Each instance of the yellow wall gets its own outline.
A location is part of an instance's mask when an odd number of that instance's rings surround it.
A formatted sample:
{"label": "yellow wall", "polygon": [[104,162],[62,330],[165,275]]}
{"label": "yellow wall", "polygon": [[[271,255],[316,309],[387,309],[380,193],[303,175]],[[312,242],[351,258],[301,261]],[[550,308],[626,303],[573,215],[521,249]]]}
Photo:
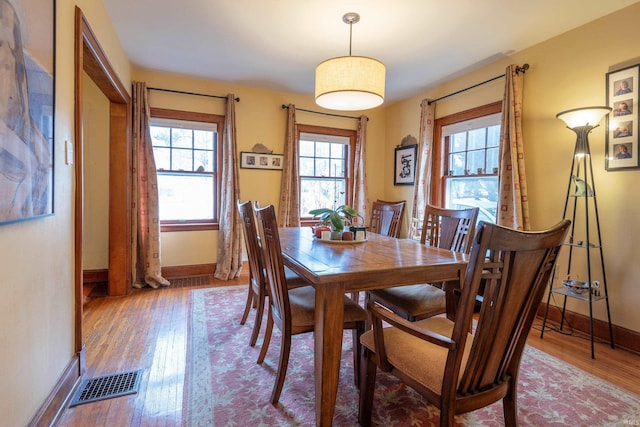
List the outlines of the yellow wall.
{"label": "yellow wall", "polygon": [[0,302],[1,345],[0,358],[0,424],[8,426],[21,426],[26,424],[48,395],[74,354],[74,300],[73,277],[74,266],[73,225],[74,167],[64,163],[64,140],[73,142],[74,84],[74,16],[76,3],[82,8],[109,57],[111,63],[125,83],[130,79],[129,63],[109,20],[105,18],[108,14],[102,3],[91,0],[57,0],[56,5],[56,69],[54,195],[55,215],[44,218],[0,226],[0,283],[3,287]]}
{"label": "yellow wall", "polygon": [[[420,101],[426,98],[434,99],[502,74],[509,63],[530,64],[531,68],[525,73],[524,86],[523,124],[526,170],[529,187],[530,212],[533,229],[547,228],[561,219],[576,137],[555,115],[565,109],[606,104],[605,73],[625,66],[640,63],[640,27],[636,24],[640,14],[640,3],[497,61],[479,70],[438,86],[412,98],[387,107],[387,140],[389,145],[397,144],[405,134],[419,135]],[[601,127],[593,130],[589,137],[591,148],[610,302],[612,323],[636,331],[640,331],[640,312],[636,309],[640,301],[640,288],[636,285],[640,274],[640,264],[636,260],[640,247],[640,225],[635,219],[640,217],[640,189],[637,184],[640,174],[640,170],[606,172],[604,165],[604,119]],[[468,91],[436,103],[436,118],[502,99],[504,78]],[[385,197],[411,199],[411,188],[393,187],[389,169],[386,169]],[[588,304],[569,299],[568,309],[588,315]],[[606,321],[605,302],[596,302],[594,306],[594,317]]]}
{"label": "yellow wall", "polygon": [[[236,105],[236,121],[238,151],[251,151],[253,146],[258,143],[264,144],[276,153],[283,153],[287,112],[280,107],[284,104],[294,103],[296,107],[316,111],[322,111],[310,97],[228,84],[223,82],[205,81],[177,75],[171,75],[144,70],[134,70],[134,79],[146,82],[149,87],[225,96],[230,92],[241,99]],[[190,232],[164,232],[161,237],[163,266],[170,266],[215,263],[217,259],[217,231],[194,231]],[[392,160],[393,148],[386,148],[385,131],[385,108],[363,112],[369,117],[367,129],[367,169],[370,199],[383,196],[382,183],[385,176],[379,172]],[[243,200],[258,201],[261,205],[272,204],[278,205],[281,171],[240,169],[240,195]],[[178,109],[224,115],[225,100],[150,90],[150,103],[152,107]],[[297,111],[297,122],[312,125],[356,129],[357,120],[314,114]],[[343,115],[357,117],[361,112],[351,112]]]}
{"label": "yellow wall", "polygon": [[83,72],[83,118],[84,146],[83,150],[84,164],[84,201],[83,246],[83,270],[108,269],[109,263],[108,253],[109,247],[108,237],[109,229],[109,134],[110,101],[87,75]]}

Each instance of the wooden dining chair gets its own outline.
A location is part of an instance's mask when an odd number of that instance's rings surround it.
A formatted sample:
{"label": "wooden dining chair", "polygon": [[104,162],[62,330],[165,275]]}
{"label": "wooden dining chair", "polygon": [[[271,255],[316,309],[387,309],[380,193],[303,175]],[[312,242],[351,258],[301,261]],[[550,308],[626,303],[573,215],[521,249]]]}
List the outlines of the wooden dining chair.
{"label": "wooden dining chair", "polygon": [[[537,232],[523,232],[492,224],[481,222],[474,240],[461,292],[460,305],[453,321],[441,316],[410,322],[373,301],[368,302],[368,309],[372,317],[373,329],[362,335],[363,353],[359,409],[359,421],[362,426],[370,426],[377,367],[399,378],[440,410],[440,426],[454,426],[454,415],[472,411],[502,400],[506,426],[517,426],[517,387],[520,362],[526,339],[556,262],[558,253],[571,222],[564,220],[548,230]],[[485,281],[485,292],[475,330],[471,329],[477,292],[482,281]],[[393,326],[384,329],[382,321]]]}
{"label": "wooden dining chair", "polygon": [[[416,284],[368,291],[364,300],[374,300],[407,319],[413,321],[445,313],[447,309],[447,304],[454,305],[454,297],[442,289],[442,284]],[[421,237],[421,244],[452,250],[458,252],[468,253],[472,240],[479,211],[479,207],[459,210],[442,208],[431,205],[426,205]]]}
{"label": "wooden dining chair", "polygon": [[[263,362],[268,349],[274,322],[281,332],[281,341],[279,362],[274,386],[271,397],[271,403],[275,405],[278,401],[283,387],[288,365],[291,347],[291,336],[314,331],[315,327],[315,288],[307,286],[291,289],[287,287],[275,211],[273,205],[262,208],[256,209],[259,231],[263,240],[263,251],[269,287],[269,306],[266,332],[258,360],[259,365]],[[367,317],[366,311],[355,302],[344,296],[344,318],[343,329],[353,329],[354,378],[357,386],[359,383],[360,343],[359,339],[365,329]]]}
{"label": "wooden dining chair", "polygon": [[[250,282],[248,288],[247,300],[240,324],[244,326],[251,308],[255,307],[256,311],[252,334],[250,340],[250,346],[254,347],[260,330],[263,317],[265,302],[268,293],[265,268],[263,260],[261,244],[256,223],[255,212],[250,200],[243,202],[237,201],[238,208],[242,224],[245,244],[250,272]],[[309,285],[306,281],[289,269],[285,267],[285,278],[288,287],[293,288]]]}
{"label": "wooden dining chair", "polygon": [[383,235],[391,237],[398,237],[400,232],[403,214],[406,202],[405,200],[399,201],[386,201],[378,199],[372,203],[370,227],[370,231]]}

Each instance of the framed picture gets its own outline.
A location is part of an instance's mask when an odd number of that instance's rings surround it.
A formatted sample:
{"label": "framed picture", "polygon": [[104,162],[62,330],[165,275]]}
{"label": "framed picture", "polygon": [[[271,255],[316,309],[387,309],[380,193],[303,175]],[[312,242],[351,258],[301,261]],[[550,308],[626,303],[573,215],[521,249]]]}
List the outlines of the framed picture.
{"label": "framed picture", "polygon": [[249,152],[241,152],[241,156],[240,167],[247,169],[259,169],[282,170],[283,166],[284,154],[268,154]]}
{"label": "framed picture", "polygon": [[605,166],[608,171],[640,167],[639,159],[640,153],[638,147],[638,120],[640,116],[638,111],[639,85],[639,73],[640,65],[635,65],[618,71],[607,73],[606,77],[607,87],[607,105],[612,108],[612,112],[607,116]]}
{"label": "framed picture", "polygon": [[415,174],[417,151],[417,145],[412,145],[408,146],[402,146],[395,148],[394,179],[394,185],[413,185],[415,180]]}
{"label": "framed picture", "polygon": [[40,2],[36,8],[32,1],[12,0],[0,4],[0,46],[4,46],[2,56],[3,69],[0,84],[0,104],[7,108],[0,108],[0,223],[7,223],[53,215],[53,164],[54,132],[55,8],[55,0]]}

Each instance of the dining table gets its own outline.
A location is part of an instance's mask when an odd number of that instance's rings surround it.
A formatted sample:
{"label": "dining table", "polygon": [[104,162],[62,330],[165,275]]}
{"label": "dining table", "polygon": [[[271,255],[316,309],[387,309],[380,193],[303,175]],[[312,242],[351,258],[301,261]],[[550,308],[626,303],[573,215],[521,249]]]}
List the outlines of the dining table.
{"label": "dining table", "polygon": [[462,283],[468,259],[467,255],[426,245],[412,239],[400,239],[367,232],[365,241],[324,240],[316,238],[309,227],[284,227],[279,229],[280,241],[284,264],[315,287],[314,379],[315,385],[315,409],[317,426],[331,426],[334,414],[342,350],[344,294],[383,288],[422,283]]}

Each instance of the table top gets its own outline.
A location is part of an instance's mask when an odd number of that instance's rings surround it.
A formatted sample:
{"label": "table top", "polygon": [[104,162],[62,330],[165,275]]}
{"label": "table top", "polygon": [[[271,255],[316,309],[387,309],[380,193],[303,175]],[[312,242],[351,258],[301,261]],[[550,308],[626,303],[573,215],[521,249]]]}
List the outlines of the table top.
{"label": "table top", "polygon": [[431,283],[439,281],[459,279],[460,269],[467,264],[467,255],[424,245],[417,241],[409,239],[399,239],[368,232],[366,243],[356,242],[352,244],[331,244],[317,240],[309,227],[279,228],[281,247],[285,264],[312,284],[329,284],[338,282],[345,286],[346,291],[366,290],[415,283],[423,283],[427,277]]}

